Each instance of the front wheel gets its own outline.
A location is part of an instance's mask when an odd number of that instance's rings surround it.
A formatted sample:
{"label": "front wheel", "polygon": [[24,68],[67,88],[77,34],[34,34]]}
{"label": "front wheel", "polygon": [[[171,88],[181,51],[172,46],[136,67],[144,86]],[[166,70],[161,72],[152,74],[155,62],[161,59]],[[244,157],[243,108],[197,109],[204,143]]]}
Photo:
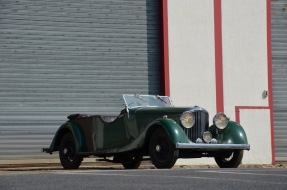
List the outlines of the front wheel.
{"label": "front wheel", "polygon": [[215,160],[217,164],[220,168],[237,168],[241,163],[243,156],[243,150],[235,150],[231,152],[228,152],[220,156],[215,157]]}
{"label": "front wheel", "polygon": [[158,128],[151,137],[149,144],[149,152],[151,160],[155,167],[160,169],[165,168],[172,168],[177,160],[179,152],[179,150],[176,150],[174,145],[171,141],[168,135],[164,129],[160,128]]}
{"label": "front wheel", "polygon": [[76,146],[74,138],[72,134],[70,133],[66,133],[63,137],[60,144],[59,155],[60,160],[62,165],[64,169],[77,169],[80,165],[83,159],[82,156],[78,155],[76,152]]}

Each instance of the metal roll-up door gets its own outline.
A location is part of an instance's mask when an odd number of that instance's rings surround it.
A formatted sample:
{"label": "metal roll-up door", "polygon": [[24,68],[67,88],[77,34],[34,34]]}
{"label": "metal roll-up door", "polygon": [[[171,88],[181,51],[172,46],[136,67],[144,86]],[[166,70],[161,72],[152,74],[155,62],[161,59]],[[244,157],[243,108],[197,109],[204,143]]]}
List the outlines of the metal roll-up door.
{"label": "metal roll-up door", "polygon": [[47,0],[43,1],[25,0],[1,0],[0,5],[0,160],[50,158],[48,155],[40,152],[42,147],[48,147],[58,127],[65,121],[67,115],[74,113],[117,115],[123,107],[122,93],[160,94],[160,49],[158,0],[113,0],[109,1],[101,0]]}
{"label": "metal roll-up door", "polygon": [[272,53],[273,75],[273,89],[274,115],[275,147],[275,157],[276,161],[287,161],[287,0],[279,0],[275,1],[271,1],[272,3]]}

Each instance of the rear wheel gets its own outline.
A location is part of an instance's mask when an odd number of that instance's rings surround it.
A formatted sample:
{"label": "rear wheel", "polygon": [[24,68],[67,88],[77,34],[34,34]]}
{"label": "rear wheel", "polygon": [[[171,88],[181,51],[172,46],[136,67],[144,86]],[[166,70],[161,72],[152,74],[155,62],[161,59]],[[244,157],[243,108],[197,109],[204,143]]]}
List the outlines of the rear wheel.
{"label": "rear wheel", "polygon": [[179,150],[176,150],[174,145],[171,141],[168,135],[164,129],[160,128],[158,128],[151,137],[149,144],[149,152],[151,160],[155,167],[160,169],[163,168],[172,168],[177,160],[179,152]]}
{"label": "rear wheel", "polygon": [[217,164],[220,168],[237,168],[241,163],[243,156],[243,150],[235,150],[231,152],[228,152],[220,156],[215,157],[215,160]]}
{"label": "rear wheel", "polygon": [[77,169],[80,165],[83,159],[82,156],[78,155],[76,152],[76,146],[74,138],[72,134],[70,133],[66,133],[63,137],[60,144],[59,155],[60,160],[62,165],[64,169]]}
{"label": "rear wheel", "polygon": [[138,168],[140,165],[142,161],[143,157],[144,156],[136,155],[134,156],[130,156],[125,159],[122,163],[122,165],[123,165],[125,169],[138,169]]}

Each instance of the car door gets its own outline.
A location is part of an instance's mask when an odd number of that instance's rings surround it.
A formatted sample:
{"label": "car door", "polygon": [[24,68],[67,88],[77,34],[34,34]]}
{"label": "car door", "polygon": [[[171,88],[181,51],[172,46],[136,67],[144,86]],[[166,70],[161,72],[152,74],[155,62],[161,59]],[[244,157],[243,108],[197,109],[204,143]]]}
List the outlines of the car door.
{"label": "car door", "polygon": [[127,145],[129,141],[128,142],[128,138],[124,121],[123,117],[118,117],[115,121],[111,122],[104,122],[100,117],[96,117],[94,120],[94,144],[95,150],[99,151],[103,151],[113,149],[121,148]]}

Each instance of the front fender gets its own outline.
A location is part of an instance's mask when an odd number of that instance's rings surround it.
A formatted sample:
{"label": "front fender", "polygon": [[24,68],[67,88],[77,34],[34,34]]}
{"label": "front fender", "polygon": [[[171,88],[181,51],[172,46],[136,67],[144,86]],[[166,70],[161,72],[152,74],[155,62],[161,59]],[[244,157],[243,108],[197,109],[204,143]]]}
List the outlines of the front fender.
{"label": "front fender", "polygon": [[149,129],[154,126],[159,126],[163,128],[167,133],[170,138],[171,142],[176,145],[176,143],[191,143],[191,142],[182,129],[174,120],[166,118],[161,118],[154,121],[149,125]]}
{"label": "front fender", "polygon": [[85,139],[83,133],[81,129],[77,124],[70,121],[67,121],[67,122],[60,126],[56,133],[50,146],[48,149],[44,149],[42,150],[48,153],[51,153],[59,150],[60,144],[62,138],[65,134],[71,132],[74,137],[75,142],[76,146],[76,150],[77,152],[81,152],[85,150],[86,146],[85,143]]}
{"label": "front fender", "polygon": [[220,130],[214,125],[210,126],[209,130],[212,134],[213,138],[216,138],[218,142],[218,143],[225,144],[248,144],[248,142],[246,134],[242,126],[237,123],[233,121],[229,121],[228,124],[225,129],[221,130]]}

